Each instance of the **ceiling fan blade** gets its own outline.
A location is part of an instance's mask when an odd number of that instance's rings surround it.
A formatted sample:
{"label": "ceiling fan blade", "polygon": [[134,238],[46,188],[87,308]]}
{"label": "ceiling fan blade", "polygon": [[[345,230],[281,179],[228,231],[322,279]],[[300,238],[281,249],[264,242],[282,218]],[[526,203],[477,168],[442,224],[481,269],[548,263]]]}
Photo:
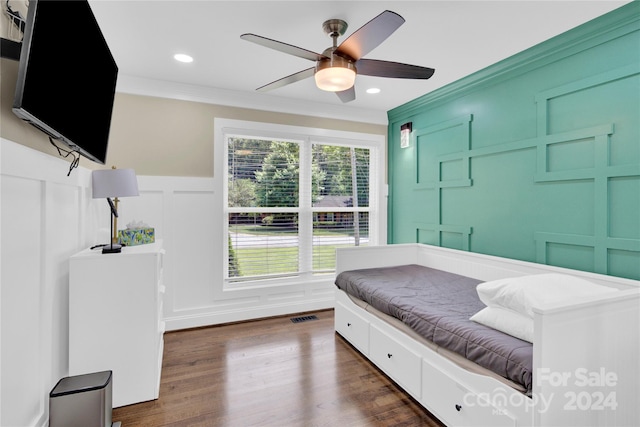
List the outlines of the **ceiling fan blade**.
{"label": "ceiling fan blade", "polygon": [[295,46],[260,36],[248,33],[240,36],[241,39],[255,43],[262,46],[295,56],[313,61],[316,61],[323,58],[326,58],[326,56]]}
{"label": "ceiling fan blade", "polygon": [[290,75],[260,87],[255,90],[260,91],[267,91],[282,87],[284,86],[313,76],[315,71],[315,66]]}
{"label": "ceiling fan blade", "polygon": [[355,90],[355,86],[352,86],[352,87],[343,91],[336,92],[337,95],[343,103],[346,103],[355,100],[356,96]]}
{"label": "ceiling fan blade", "polygon": [[340,44],[336,51],[337,53],[348,56],[356,60],[358,60],[370,52],[385,40],[397,29],[405,22],[404,18],[394,12],[386,10],[374,18],[356,31]]}
{"label": "ceiling fan blade", "polygon": [[355,63],[358,74],[380,77],[415,79],[428,79],[433,75],[435,70],[431,68],[395,62],[369,59],[361,59]]}

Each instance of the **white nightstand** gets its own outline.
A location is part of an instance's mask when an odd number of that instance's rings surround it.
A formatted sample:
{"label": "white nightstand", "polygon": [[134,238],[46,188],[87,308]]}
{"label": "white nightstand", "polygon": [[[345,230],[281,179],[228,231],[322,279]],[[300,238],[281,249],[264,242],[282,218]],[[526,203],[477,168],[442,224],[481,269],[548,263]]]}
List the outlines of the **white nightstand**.
{"label": "white nightstand", "polygon": [[164,252],[161,240],[152,244],[124,247],[121,253],[102,254],[100,250],[85,250],[70,257],[69,304],[69,375],[77,375],[107,370],[113,371],[113,408],[158,398],[162,363],[164,323],[162,319],[162,299],[164,292],[162,277]]}

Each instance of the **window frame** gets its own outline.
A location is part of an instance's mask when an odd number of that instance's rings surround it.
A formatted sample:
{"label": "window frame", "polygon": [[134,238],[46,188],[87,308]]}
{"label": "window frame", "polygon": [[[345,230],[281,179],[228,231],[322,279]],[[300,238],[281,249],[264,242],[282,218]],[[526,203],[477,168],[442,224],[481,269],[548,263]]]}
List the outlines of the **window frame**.
{"label": "window frame", "polygon": [[[310,165],[312,144],[323,144],[366,148],[370,149],[370,195],[369,206],[364,208],[331,208],[332,211],[369,212],[369,245],[385,244],[387,216],[385,172],[386,164],[385,136],[372,134],[248,121],[216,118],[214,124],[215,131],[214,158],[214,186],[216,193],[220,195],[219,202],[220,233],[223,247],[223,255],[221,276],[222,292],[235,291],[294,285],[325,280],[333,281],[334,274],[314,273],[312,268],[298,273],[270,278],[231,280],[228,276],[228,262],[229,252],[227,236],[229,232],[228,217],[229,213],[242,208],[229,208],[227,204],[228,196],[227,188],[228,178],[228,136],[274,139],[299,142],[300,146],[300,166],[301,172]],[[301,219],[304,215],[309,230],[299,230],[300,246],[313,248],[313,213],[326,211],[328,209],[309,206],[303,202],[302,179],[300,183],[301,193],[300,206],[295,208],[258,208],[262,211],[277,210],[291,210],[297,212]],[[300,262],[313,264],[312,256],[303,260],[304,255],[299,253],[298,258]],[[299,270],[304,270],[305,265],[301,264]]]}

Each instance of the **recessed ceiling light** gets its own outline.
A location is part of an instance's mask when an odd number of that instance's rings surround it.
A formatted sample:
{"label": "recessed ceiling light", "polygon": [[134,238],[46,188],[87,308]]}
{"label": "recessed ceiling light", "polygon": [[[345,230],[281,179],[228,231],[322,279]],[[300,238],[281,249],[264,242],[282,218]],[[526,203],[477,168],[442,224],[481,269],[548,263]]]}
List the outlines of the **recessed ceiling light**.
{"label": "recessed ceiling light", "polygon": [[174,59],[180,62],[187,63],[193,62],[193,58],[191,56],[184,54],[175,54],[174,57]]}
{"label": "recessed ceiling light", "polygon": [[370,94],[375,94],[380,93],[381,90],[378,88],[370,88],[365,91]]}

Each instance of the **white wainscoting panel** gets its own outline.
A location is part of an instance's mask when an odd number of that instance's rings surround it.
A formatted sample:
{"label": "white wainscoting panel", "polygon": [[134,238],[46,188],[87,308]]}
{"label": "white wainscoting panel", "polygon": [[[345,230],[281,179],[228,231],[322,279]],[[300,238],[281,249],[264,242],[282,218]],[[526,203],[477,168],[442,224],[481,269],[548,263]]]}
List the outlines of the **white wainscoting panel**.
{"label": "white wainscoting panel", "polygon": [[164,281],[166,288],[164,303],[164,314],[167,330],[174,330],[313,310],[333,307],[334,295],[333,277],[282,286],[272,286],[234,291],[223,291],[223,257],[227,238],[222,235],[221,196],[214,191],[213,178],[138,176],[140,197],[121,199],[120,229],[132,220],[143,221],[156,229],[156,237],[162,239],[166,254],[164,265]]}
{"label": "white wainscoting panel", "polygon": [[2,255],[3,259],[1,307],[2,321],[2,347],[3,351],[1,375],[2,379],[3,412],[0,424],[12,426],[27,425],[43,414],[42,376],[40,358],[44,345],[41,330],[43,321],[40,311],[43,304],[42,262],[41,258],[42,236],[41,214],[42,208],[42,185],[38,181],[12,177],[2,177],[1,193],[3,201],[2,226]]}
{"label": "white wainscoting panel", "polygon": [[213,217],[215,202],[213,191],[201,192],[175,191],[173,195],[173,211],[177,220],[172,223],[171,227],[173,240],[174,274],[173,308],[175,312],[198,308],[205,307],[213,302],[215,270],[214,266],[215,252],[214,246],[218,246],[221,237],[217,237]]}
{"label": "white wainscoting panel", "polygon": [[67,178],[68,162],[2,139],[0,143],[0,186],[1,190],[0,219],[1,248],[0,317],[0,426],[46,426],[48,422],[48,394],[58,380],[68,374],[68,257],[86,245],[85,226],[94,222],[85,218],[92,202],[87,200],[90,172],[82,167],[76,170]]}
{"label": "white wainscoting panel", "polygon": [[[44,301],[52,301],[43,308],[42,313],[47,318],[45,328],[50,322],[51,334],[47,334],[45,342],[48,348],[54,347],[60,350],[51,354],[52,372],[66,372],[68,368],[68,326],[69,256],[75,252],[75,248],[85,246],[82,241],[85,234],[83,230],[85,222],[81,220],[86,216],[82,203],[88,189],[83,187],[64,185],[53,182],[45,183],[45,205],[43,221],[46,232],[46,252],[43,256],[43,269],[45,280],[48,284],[44,291]],[[41,362],[46,364],[46,359]],[[51,380],[57,381],[58,377]],[[58,345],[65,342],[63,346]]]}

